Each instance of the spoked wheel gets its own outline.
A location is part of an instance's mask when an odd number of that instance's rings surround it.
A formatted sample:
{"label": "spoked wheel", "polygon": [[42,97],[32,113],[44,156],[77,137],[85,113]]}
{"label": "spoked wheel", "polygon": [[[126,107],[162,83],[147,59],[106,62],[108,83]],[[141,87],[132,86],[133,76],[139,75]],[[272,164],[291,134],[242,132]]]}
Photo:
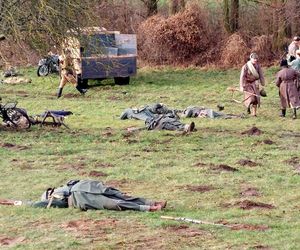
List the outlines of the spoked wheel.
{"label": "spoked wheel", "polygon": [[37,75],[40,76],[47,76],[49,73],[49,68],[48,66],[44,64],[44,65],[39,66],[37,71]]}
{"label": "spoked wheel", "polygon": [[10,126],[22,129],[26,129],[30,128],[31,124],[30,119],[27,114],[23,109],[19,108],[12,108],[7,110],[8,122]]}

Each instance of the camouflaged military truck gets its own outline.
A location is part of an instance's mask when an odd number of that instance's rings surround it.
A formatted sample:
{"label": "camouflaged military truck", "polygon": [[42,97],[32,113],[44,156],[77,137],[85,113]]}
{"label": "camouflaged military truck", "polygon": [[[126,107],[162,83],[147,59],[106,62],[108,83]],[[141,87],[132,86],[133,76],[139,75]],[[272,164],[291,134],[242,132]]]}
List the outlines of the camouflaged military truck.
{"label": "camouflaged military truck", "polygon": [[89,28],[82,29],[80,36],[70,36],[63,45],[63,48],[71,50],[72,57],[77,59],[74,67],[76,72],[78,84],[83,87],[86,87],[89,79],[94,79],[101,80],[109,78],[114,78],[115,84],[122,85],[129,84],[131,76],[135,75],[137,70],[137,49],[136,34],[122,34],[118,31],[108,31],[102,28],[94,27]]}

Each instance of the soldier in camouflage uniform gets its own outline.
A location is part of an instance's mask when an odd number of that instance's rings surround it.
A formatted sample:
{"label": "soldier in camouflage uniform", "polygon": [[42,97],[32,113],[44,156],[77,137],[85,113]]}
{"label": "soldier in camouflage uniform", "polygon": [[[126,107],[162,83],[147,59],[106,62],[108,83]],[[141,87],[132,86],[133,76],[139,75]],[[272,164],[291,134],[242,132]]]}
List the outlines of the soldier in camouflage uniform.
{"label": "soldier in camouflage uniform", "polygon": [[77,82],[77,75],[80,74],[80,68],[79,63],[80,59],[78,58],[72,58],[71,52],[69,49],[65,49],[63,54],[60,58],[61,72],[61,77],[58,91],[57,96],[57,98],[60,98],[64,87],[68,82],[72,83],[81,94],[85,94],[87,90],[85,89],[80,88],[80,87]]}

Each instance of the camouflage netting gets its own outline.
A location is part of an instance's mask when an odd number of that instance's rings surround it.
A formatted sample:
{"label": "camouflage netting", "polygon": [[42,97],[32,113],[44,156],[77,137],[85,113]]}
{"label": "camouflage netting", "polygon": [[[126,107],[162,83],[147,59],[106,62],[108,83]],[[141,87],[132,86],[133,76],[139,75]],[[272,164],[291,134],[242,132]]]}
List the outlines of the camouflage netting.
{"label": "camouflage netting", "polygon": [[155,16],[148,19],[140,25],[138,32],[139,55],[141,59],[151,63],[158,64],[187,65],[195,62],[196,61],[199,66],[202,63],[206,62],[207,52],[214,44],[213,38],[209,28],[207,15],[203,10],[196,6],[191,6],[190,8],[166,19],[160,16]]}
{"label": "camouflage netting", "polygon": [[10,65],[13,66],[17,66],[36,65],[38,61],[39,57],[37,53],[24,43],[20,42],[21,43],[16,43],[10,40],[11,39],[7,39],[5,40],[0,42],[1,43],[0,56],[0,69],[6,67]]}

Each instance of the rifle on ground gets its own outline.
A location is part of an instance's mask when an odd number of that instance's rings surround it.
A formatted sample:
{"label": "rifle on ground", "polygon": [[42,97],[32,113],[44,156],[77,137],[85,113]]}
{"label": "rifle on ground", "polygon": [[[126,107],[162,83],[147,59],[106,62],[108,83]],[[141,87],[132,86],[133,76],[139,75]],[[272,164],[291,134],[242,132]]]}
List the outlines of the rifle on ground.
{"label": "rifle on ground", "polygon": [[14,200],[4,199],[0,199],[0,205],[7,205],[14,206],[18,206],[22,205],[23,202],[19,200]]}
{"label": "rifle on ground", "polygon": [[205,221],[192,219],[183,217],[179,217],[165,216],[161,216],[162,219],[172,220],[179,221],[190,222],[188,223],[202,224],[218,226],[226,227],[231,228],[231,227],[232,226],[228,225],[217,223]]}

